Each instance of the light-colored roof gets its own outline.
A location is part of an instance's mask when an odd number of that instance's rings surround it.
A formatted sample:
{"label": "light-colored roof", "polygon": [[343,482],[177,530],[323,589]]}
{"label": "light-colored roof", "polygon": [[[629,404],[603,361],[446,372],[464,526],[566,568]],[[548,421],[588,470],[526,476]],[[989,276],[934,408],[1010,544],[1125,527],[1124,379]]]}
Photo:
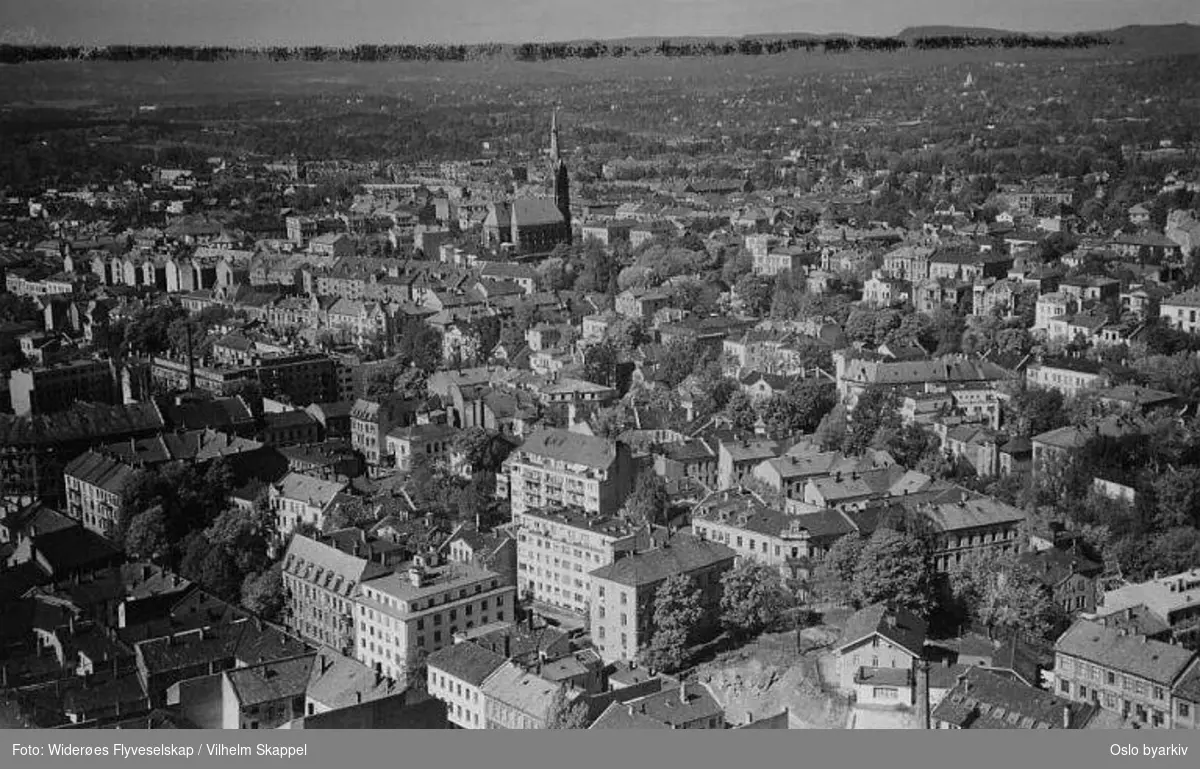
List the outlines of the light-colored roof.
{"label": "light-colored roof", "polygon": [[1123,633],[1119,630],[1089,620],[1078,620],[1059,639],[1055,647],[1057,651],[1101,666],[1137,676],[1168,687],[1179,677],[1194,658],[1195,653],[1181,647]]}
{"label": "light-colored roof", "polygon": [[546,680],[526,671],[522,667],[511,662],[505,662],[483,681],[481,688],[485,696],[506,706],[517,710],[535,719],[543,721],[548,717],[550,707],[556,692],[560,689],[560,685]]}
{"label": "light-colored roof", "polygon": [[274,487],[278,496],[289,499],[302,501],[313,506],[323,508],[330,504],[337,495],[346,489],[346,484],[340,482],[323,480],[299,473],[293,472],[285,476]]}
{"label": "light-colored roof", "polygon": [[1097,609],[1097,614],[1104,615],[1120,612],[1128,608],[1144,605],[1165,622],[1172,624],[1172,615],[1182,609],[1192,609],[1200,603],[1200,568],[1195,568],[1190,571],[1121,587],[1104,593],[1103,606]]}
{"label": "light-colored roof", "polygon": [[520,449],[521,453],[550,458],[565,462],[602,470],[609,468],[615,460],[617,455],[615,444],[606,439],[582,434],[563,429],[550,428],[537,431],[527,437]]}

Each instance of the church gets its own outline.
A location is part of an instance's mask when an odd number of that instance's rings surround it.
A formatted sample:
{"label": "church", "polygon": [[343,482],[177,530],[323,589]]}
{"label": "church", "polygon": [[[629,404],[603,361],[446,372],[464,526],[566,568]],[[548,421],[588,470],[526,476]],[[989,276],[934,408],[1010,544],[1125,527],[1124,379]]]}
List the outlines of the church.
{"label": "church", "polygon": [[568,170],[560,151],[557,111],[551,119],[550,160],[554,189],[554,198],[518,198],[511,201],[490,204],[484,224],[483,246],[496,247],[509,243],[517,254],[534,254],[548,252],[560,243],[571,244],[572,238],[569,180]]}

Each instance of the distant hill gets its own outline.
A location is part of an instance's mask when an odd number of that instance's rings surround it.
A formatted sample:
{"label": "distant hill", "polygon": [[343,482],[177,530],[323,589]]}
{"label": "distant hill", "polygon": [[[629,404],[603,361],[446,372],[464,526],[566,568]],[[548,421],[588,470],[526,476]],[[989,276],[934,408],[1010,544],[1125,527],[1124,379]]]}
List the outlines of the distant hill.
{"label": "distant hill", "polygon": [[1200,53],[1200,26],[1191,24],[1175,24],[1173,25],[1140,25],[1128,26],[1100,33],[1121,45],[1141,50],[1158,52],[1163,54]]}
{"label": "distant hill", "polygon": [[975,27],[937,26],[913,26],[901,30],[895,37],[908,42],[920,38],[947,37],[964,37],[973,39],[990,38],[998,38],[1010,36],[1021,35],[1032,37],[1043,37],[1056,36],[1058,33],[1049,33],[1037,32],[1029,33],[998,29]]}

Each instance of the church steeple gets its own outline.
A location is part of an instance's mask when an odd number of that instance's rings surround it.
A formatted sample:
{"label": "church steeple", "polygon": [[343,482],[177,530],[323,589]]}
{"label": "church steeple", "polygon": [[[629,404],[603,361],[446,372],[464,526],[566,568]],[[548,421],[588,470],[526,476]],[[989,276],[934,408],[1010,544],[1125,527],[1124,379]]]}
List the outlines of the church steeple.
{"label": "church steeple", "polygon": [[557,107],[552,113],[550,143],[550,151],[551,171],[554,182],[554,197],[555,205],[562,214],[566,226],[568,243],[570,242],[571,223],[569,177],[567,166],[560,154],[560,147],[559,132],[557,120]]}
{"label": "church steeple", "polygon": [[560,163],[559,146],[559,135],[557,123],[557,106],[552,112],[550,138],[550,146],[549,155],[552,164],[556,166]]}

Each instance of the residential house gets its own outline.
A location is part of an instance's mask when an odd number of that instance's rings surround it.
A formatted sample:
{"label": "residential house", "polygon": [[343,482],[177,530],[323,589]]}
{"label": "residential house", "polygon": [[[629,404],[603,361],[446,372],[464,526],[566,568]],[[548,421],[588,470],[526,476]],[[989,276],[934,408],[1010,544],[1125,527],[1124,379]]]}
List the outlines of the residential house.
{"label": "residential house", "polygon": [[616,296],[614,308],[618,314],[628,318],[650,322],[658,311],[670,305],[670,296],[660,291],[643,289],[628,289]]}
{"label": "residential house", "polygon": [[95,451],[89,451],[80,455],[66,465],[63,472],[67,500],[66,514],[101,536],[114,537],[120,525],[126,487],[137,471],[134,467]]}
{"label": "residential house", "polygon": [[484,682],[507,662],[505,657],[471,642],[463,642],[444,647],[426,657],[427,679],[427,690],[431,695],[445,702],[448,718],[453,725],[465,729],[487,729],[486,697],[483,691]]}
{"label": "residential house", "polygon": [[842,691],[853,694],[859,704],[914,705],[917,664],[923,657],[927,626],[923,620],[909,612],[880,603],[865,607],[847,618],[841,637],[834,648],[837,685]]}
{"label": "residential house", "polygon": [[1169,728],[1173,727],[1172,690],[1196,658],[1196,653],[1182,647],[1151,640],[1080,618],[1055,642],[1055,693],[1076,702],[1087,702],[1116,713],[1144,727]]}
{"label": "residential house", "polygon": [[395,428],[387,434],[386,443],[387,456],[393,457],[397,468],[403,470],[411,470],[414,457],[420,454],[435,462],[444,462],[449,458],[455,437],[460,431],[448,425],[426,424]]}
{"label": "residential house", "polygon": [[1190,333],[1200,332],[1200,323],[1197,319],[1197,312],[1200,308],[1200,289],[1192,289],[1161,299],[1160,304],[1159,317],[1173,328]]}
{"label": "residential house", "polygon": [[721,592],[720,577],[734,566],[736,552],[723,545],[681,533],[656,548],[624,557],[591,572],[590,626],[593,638],[602,658],[607,662],[636,659],[639,651],[649,643],[654,631],[654,602],[657,588],[671,576],[684,575],[690,577],[700,592],[703,609],[711,616],[719,604]]}
{"label": "residential house", "polygon": [[284,540],[302,524],[314,526],[319,531],[324,529],[325,516],[334,503],[337,496],[346,490],[347,485],[341,482],[323,480],[294,472],[290,472],[278,482],[270,485],[268,492],[271,509],[276,513],[277,535]]}

